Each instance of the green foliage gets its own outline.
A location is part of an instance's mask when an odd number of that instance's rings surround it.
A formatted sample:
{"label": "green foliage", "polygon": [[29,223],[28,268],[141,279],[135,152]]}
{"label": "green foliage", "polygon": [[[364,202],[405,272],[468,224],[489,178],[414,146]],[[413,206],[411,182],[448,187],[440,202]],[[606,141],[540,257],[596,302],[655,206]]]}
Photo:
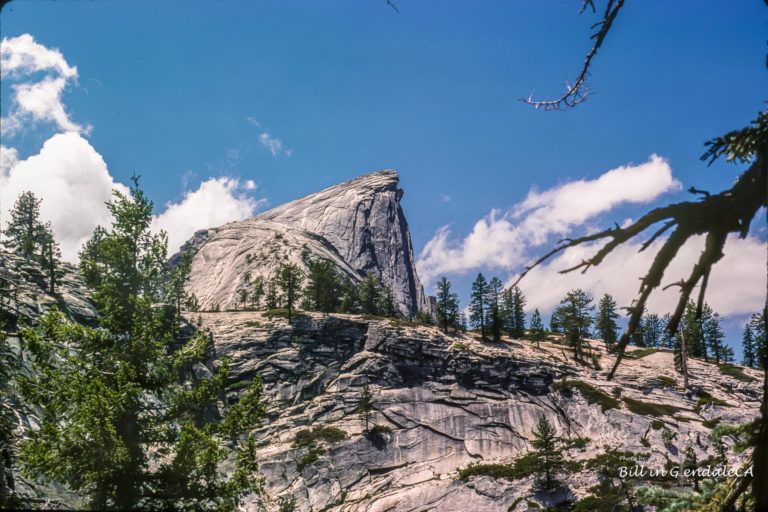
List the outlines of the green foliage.
{"label": "green foliage", "polygon": [[552,384],[552,391],[562,391],[571,392],[577,389],[589,404],[599,404],[603,413],[611,409],[620,408],[621,402],[615,398],[587,383],[582,381],[565,379]]}
{"label": "green foliage", "polygon": [[373,409],[373,398],[368,383],[366,382],[363,387],[358,405],[357,407],[358,413],[363,423],[363,432],[366,433],[369,431],[369,425],[371,413]]}
{"label": "green foliage", "polygon": [[473,464],[463,469],[459,470],[459,479],[466,480],[473,476],[487,476],[498,479],[503,478],[512,481],[525,478],[536,473],[538,469],[539,465],[538,459],[534,453],[529,453],[517,458],[512,464]]}
{"label": "green foliage", "polygon": [[623,400],[629,410],[635,414],[642,415],[648,415],[656,417],[667,416],[672,416],[683,409],[666,404],[659,404],[641,401],[629,398],[624,398]]}
{"label": "green foliage", "polygon": [[584,338],[589,336],[592,320],[590,313],[595,306],[591,304],[593,299],[580,289],[569,291],[566,296],[560,303],[561,305],[557,308],[558,314],[558,323],[562,328],[566,336],[567,343],[573,349],[575,360],[582,362],[585,360],[584,355]]}
{"label": "green foliage", "polygon": [[278,270],[276,281],[277,285],[282,292],[284,300],[288,323],[292,323],[292,314],[296,304],[302,292],[302,285],[303,275],[299,267],[296,264],[290,263],[281,266]]}
{"label": "green foliage", "polygon": [[546,338],[544,327],[541,316],[538,309],[535,309],[532,315],[530,325],[530,329],[531,339],[537,343],[537,345]]}
{"label": "green foliage", "polygon": [[616,310],[616,303],[613,297],[606,293],[599,301],[597,314],[595,320],[596,327],[599,335],[610,351],[617,341],[617,332],[618,328],[616,320],[619,316]]}
{"label": "green foliage", "polygon": [[[15,464],[15,431],[17,424],[17,420],[13,411],[17,409],[14,385],[15,376],[19,370],[21,361],[17,354],[11,349],[4,332],[0,331],[0,361],[4,361],[0,366],[0,457],[3,461],[0,465],[0,509],[22,508],[21,503],[12,488],[14,480],[12,469]],[[0,328],[4,327],[0,322]]]}
{"label": "green foliage", "polygon": [[655,419],[651,421],[651,425],[650,425],[653,430],[660,430],[664,428],[665,424],[664,422],[660,420]]}
{"label": "green foliage", "polygon": [[702,425],[706,428],[713,429],[721,422],[721,417],[714,417],[713,419],[707,420],[702,421]]}
{"label": "green foliage", "polygon": [[334,427],[320,426],[316,426],[312,429],[305,429],[298,432],[294,439],[293,447],[300,447],[309,446],[321,441],[329,443],[334,443],[339,442],[347,438],[346,432]]}
{"label": "green foliage", "polygon": [[632,359],[640,359],[648,356],[655,353],[659,352],[657,348],[645,347],[647,348],[642,348],[626,352],[625,357]]}
{"label": "green foliage", "polygon": [[4,242],[10,249],[26,257],[31,257],[37,254],[44,231],[44,225],[39,221],[41,199],[37,198],[34,193],[27,191],[19,195],[10,212],[10,218],[3,233],[6,238]]}
{"label": "green foliage", "polygon": [[[503,315],[505,319],[505,327],[512,338],[521,339],[525,334],[526,327],[525,324],[526,317],[525,308],[526,300],[520,288],[516,286],[504,292],[504,300]],[[539,323],[542,321],[539,316]]]}
{"label": "green foliage", "polygon": [[562,452],[560,448],[562,441],[556,436],[556,432],[554,428],[543,415],[538,422],[533,441],[531,443],[534,449],[532,463],[537,479],[537,484],[545,489],[552,489],[556,483],[556,476],[564,467],[564,461]]}
{"label": "green foliage", "polygon": [[296,469],[298,473],[302,472],[304,468],[315,463],[326,451],[324,448],[317,447],[313,447],[309,449],[309,450],[297,463]]}
{"label": "green foliage", "polygon": [[484,341],[487,340],[487,334],[488,320],[487,316],[489,289],[488,283],[482,273],[479,272],[472,284],[472,288],[469,309],[470,314],[469,319],[473,327],[480,329],[481,337]]}
{"label": "green foliage", "polygon": [[457,294],[451,292],[451,283],[444,275],[437,283],[437,291],[436,304],[438,324],[442,327],[443,331],[447,333],[449,328],[453,328],[454,332],[458,331],[459,309],[459,299]]}
{"label": "green foliage", "polygon": [[753,382],[755,379],[744,373],[743,368],[730,364],[725,363],[717,365],[721,373],[743,382]]}
{"label": "green foliage", "polygon": [[664,375],[660,375],[654,378],[659,384],[663,388],[675,388],[679,385],[676,379]]}
{"label": "green foliage", "polygon": [[451,350],[454,351],[464,351],[469,350],[469,345],[465,343],[461,342],[454,342],[451,346]]}
{"label": "green foliage", "polygon": [[108,207],[114,218],[111,230],[100,228],[84,248],[81,266],[94,290],[94,299],[100,311],[100,326],[97,330],[72,323],[54,308],[41,318],[39,329],[23,328],[19,334],[30,372],[17,378],[22,397],[40,411],[40,428],[28,431],[28,437],[20,446],[20,457],[25,473],[31,477],[42,475],[60,481],[89,498],[91,507],[98,509],[187,508],[233,509],[242,495],[255,488],[255,446],[251,440],[238,450],[235,475],[226,481],[217,469],[226,454],[222,447],[227,433],[232,440],[264,415],[258,381],[221,422],[217,421],[216,402],[223,390],[228,373],[226,361],[219,370],[197,379],[192,367],[204,365],[211,352],[211,339],[200,333],[184,346],[177,337],[177,310],[162,306],[168,290],[167,244],[165,234],[154,235],[148,231],[152,218],[152,204],[144,195],[135,179],[130,198],[116,191]]}
{"label": "green foliage", "polygon": [[327,260],[317,260],[309,263],[309,272],[307,280],[307,285],[304,291],[306,297],[309,303],[309,308],[313,310],[327,313],[338,311],[342,282],[338,275],[333,263]]}
{"label": "green foliage", "polygon": [[578,437],[565,441],[566,446],[569,448],[584,449],[591,441],[591,439],[587,437]]}
{"label": "green foliage", "polygon": [[728,403],[720,399],[713,396],[709,393],[703,390],[699,391],[699,397],[694,409],[698,414],[704,406],[709,405],[714,405],[722,407],[731,407]]}
{"label": "green foliage", "polygon": [[249,320],[243,323],[246,327],[257,328],[261,328],[263,324],[259,321],[255,320]]}

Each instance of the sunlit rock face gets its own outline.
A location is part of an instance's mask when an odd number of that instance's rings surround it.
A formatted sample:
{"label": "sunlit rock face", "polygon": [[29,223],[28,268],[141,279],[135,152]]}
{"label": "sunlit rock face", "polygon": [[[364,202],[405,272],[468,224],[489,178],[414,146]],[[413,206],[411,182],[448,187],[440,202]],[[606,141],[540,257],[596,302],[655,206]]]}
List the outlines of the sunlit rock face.
{"label": "sunlit rock face", "polygon": [[413,251],[407,222],[399,202],[404,192],[398,186],[399,178],[395,170],[384,170],[362,176],[272,209],[253,218],[198,232],[182,249],[194,252],[188,291],[196,296],[202,309],[230,309],[239,305],[239,292],[246,284],[243,279],[247,271],[252,277],[261,276],[267,278],[273,275],[281,263],[292,262],[306,270],[309,261],[315,259],[329,260],[335,264],[339,273],[357,282],[369,272],[379,276],[383,284],[392,288],[396,308],[403,317],[414,317],[418,311],[431,312],[431,302],[425,296],[415,269]]}

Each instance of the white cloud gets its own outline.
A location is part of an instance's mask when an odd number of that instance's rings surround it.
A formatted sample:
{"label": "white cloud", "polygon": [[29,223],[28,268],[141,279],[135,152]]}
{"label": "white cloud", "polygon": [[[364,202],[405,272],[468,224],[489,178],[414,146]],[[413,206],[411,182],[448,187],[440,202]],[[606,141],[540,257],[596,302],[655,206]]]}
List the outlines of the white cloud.
{"label": "white cloud", "polygon": [[113,188],[127,193],[127,188],[113,180],[101,155],[81,136],[73,131],[55,135],[44,143],[39,153],[21,161],[16,158],[15,150],[2,148],[3,171],[0,175],[0,219],[5,223],[8,219],[8,213],[17,197],[24,191],[32,191],[38,198],[42,198],[41,211],[42,221],[50,220],[57,238],[61,244],[63,258],[74,262],[81,245],[89,238],[97,225],[109,225],[111,217],[104,203],[111,199]]}
{"label": "white cloud", "polygon": [[420,275],[428,281],[444,273],[463,273],[483,267],[499,268],[513,271],[527,260],[528,249],[546,243],[553,234],[564,235],[589,220],[621,204],[648,202],[666,192],[679,189],[681,184],[673,178],[668,162],[654,154],[647,162],[637,166],[624,166],[608,171],[596,179],[575,181],[541,192],[531,191],[525,200],[504,213],[495,209],[486,217],[477,222],[470,233],[462,240],[452,239],[450,227],[441,227],[420,253],[417,264]]}
{"label": "white cloud", "polygon": [[[647,271],[663,240],[658,240],[643,252],[639,252],[642,242],[630,242],[617,247],[600,265],[591,268],[584,274],[578,271],[560,275],[561,270],[572,267],[594,254],[600,246],[596,244],[579,246],[568,249],[551,261],[532,270],[523,280],[520,285],[526,295],[529,309],[538,308],[543,312],[551,310],[562,298],[567,290],[581,288],[597,299],[605,293],[613,295],[619,306],[628,306],[637,296],[641,278]],[[724,251],[724,258],[713,267],[708,286],[706,301],[723,316],[745,314],[759,310],[764,302],[767,278],[765,272],[767,255],[764,241],[751,236],[741,239],[735,236],[729,236]],[[665,273],[661,287],[688,277],[704,246],[704,238],[700,236],[691,239],[679,252]],[[649,311],[661,314],[672,311],[676,305],[679,297],[679,287],[674,287],[664,290],[660,288],[653,292],[648,303]],[[693,295],[694,300],[698,294],[698,288]]]}
{"label": "white cloud", "polygon": [[241,187],[240,181],[236,179],[223,177],[210,179],[201,183],[196,191],[187,192],[182,200],[177,203],[167,203],[165,211],[155,218],[152,226],[153,230],[163,229],[168,233],[169,243],[169,254],[175,253],[185,241],[189,239],[197,230],[221,225],[232,221],[239,220],[252,216],[254,212],[264,201],[255,199],[240,192],[240,188],[251,191],[255,189],[255,183],[251,180],[246,181]]}
{"label": "white cloud", "polygon": [[0,63],[1,75],[4,80],[20,80],[45,71],[45,76],[36,81],[12,84],[13,96],[9,114],[2,119],[2,134],[8,136],[12,135],[33,122],[43,122],[52,123],[60,129],[67,131],[88,132],[91,127],[84,127],[72,121],[66,111],[61,99],[63,91],[70,82],[77,80],[78,75],[77,68],[68,64],[58,49],[50,49],[37,43],[31,35],[25,34],[14,38],[3,38],[0,42]]}
{"label": "white cloud", "polygon": [[274,157],[284,153],[287,156],[292,156],[293,150],[285,147],[282,140],[274,136],[267,130],[263,126],[259,121],[250,116],[245,119],[254,126],[262,130],[259,136],[259,141]]}

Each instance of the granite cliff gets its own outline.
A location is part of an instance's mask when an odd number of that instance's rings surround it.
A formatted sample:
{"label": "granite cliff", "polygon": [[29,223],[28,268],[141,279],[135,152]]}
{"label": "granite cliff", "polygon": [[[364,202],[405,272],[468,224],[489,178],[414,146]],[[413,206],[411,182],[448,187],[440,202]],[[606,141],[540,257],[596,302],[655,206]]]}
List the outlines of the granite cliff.
{"label": "granite cliff", "polygon": [[[368,174],[285,204],[252,218],[197,232],[181,249],[194,253],[188,291],[196,296],[202,310],[235,308],[239,303],[238,292],[243,286],[243,276],[248,272],[254,277],[270,278],[274,274],[279,264],[291,261],[306,270],[309,260],[318,259],[332,261],[341,275],[358,282],[369,272],[378,276],[384,285],[392,288],[396,310],[405,318],[412,318],[420,311],[431,313],[433,304],[425,294],[415,269],[413,251],[407,222],[399,202],[404,192],[398,187],[399,177],[393,169]],[[177,254],[171,261],[179,261]]]}

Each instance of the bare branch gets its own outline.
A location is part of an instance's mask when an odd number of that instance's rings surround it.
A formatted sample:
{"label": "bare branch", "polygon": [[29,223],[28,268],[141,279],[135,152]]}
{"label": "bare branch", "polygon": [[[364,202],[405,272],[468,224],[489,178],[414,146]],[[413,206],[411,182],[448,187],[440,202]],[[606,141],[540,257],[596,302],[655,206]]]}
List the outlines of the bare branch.
{"label": "bare branch", "polygon": [[[566,92],[557,99],[540,101],[534,100],[531,94],[527,99],[521,97],[521,101],[530,105],[537,109],[541,108],[546,111],[560,109],[564,107],[571,108],[586,100],[590,93],[590,89],[585,83],[592,61],[606,37],[619,11],[624,4],[624,0],[608,0],[602,20],[596,23],[591,27],[594,29],[599,27],[599,30],[590,37],[595,42],[585,58],[582,70],[572,84],[566,83]],[[582,4],[581,13],[589,6],[595,11],[593,0],[585,0]]]}

